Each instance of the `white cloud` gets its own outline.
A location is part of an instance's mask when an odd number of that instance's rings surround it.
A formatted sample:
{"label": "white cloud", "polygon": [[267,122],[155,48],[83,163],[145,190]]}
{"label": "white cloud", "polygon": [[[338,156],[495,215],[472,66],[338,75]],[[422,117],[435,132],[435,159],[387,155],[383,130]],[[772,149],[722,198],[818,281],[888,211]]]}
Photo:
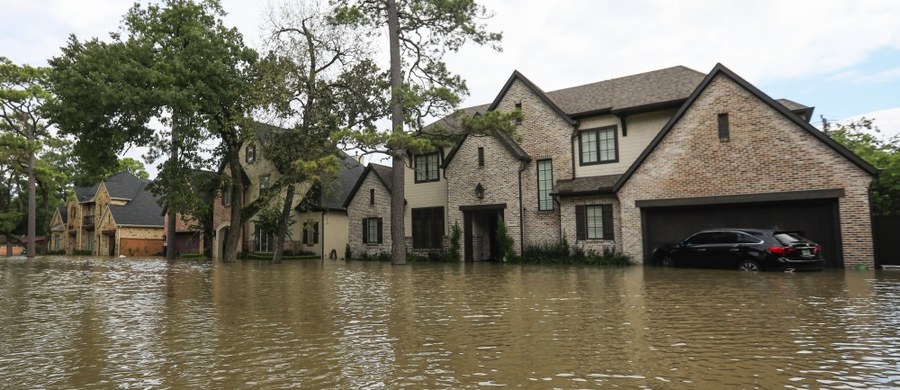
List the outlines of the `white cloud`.
{"label": "white cloud", "polygon": [[863,117],[873,119],[873,124],[881,130],[881,135],[887,138],[898,136],[900,136],[900,107],[882,110],[856,115],[845,119],[839,122],[845,123],[859,119]]}

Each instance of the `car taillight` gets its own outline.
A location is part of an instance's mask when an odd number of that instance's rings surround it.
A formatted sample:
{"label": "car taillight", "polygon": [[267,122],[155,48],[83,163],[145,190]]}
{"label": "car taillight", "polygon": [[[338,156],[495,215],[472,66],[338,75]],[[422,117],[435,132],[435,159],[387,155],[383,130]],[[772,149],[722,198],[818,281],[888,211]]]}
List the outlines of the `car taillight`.
{"label": "car taillight", "polygon": [[786,255],[793,250],[792,249],[792,248],[784,246],[770,246],[768,249],[769,252],[775,255],[782,256]]}
{"label": "car taillight", "polygon": [[819,254],[821,252],[821,248],[820,245],[815,245],[815,247],[813,249],[813,253],[815,254]]}

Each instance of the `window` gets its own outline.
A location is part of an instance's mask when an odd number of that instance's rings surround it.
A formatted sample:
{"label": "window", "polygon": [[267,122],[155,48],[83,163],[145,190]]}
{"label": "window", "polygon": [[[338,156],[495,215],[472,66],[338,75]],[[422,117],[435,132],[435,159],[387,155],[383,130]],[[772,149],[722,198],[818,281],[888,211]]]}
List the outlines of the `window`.
{"label": "window", "polygon": [[364,218],[362,221],[363,236],[362,234],[364,244],[381,244],[383,239],[382,230],[383,225],[382,218]]}
{"label": "window", "polygon": [[478,166],[480,167],[484,167],[484,148],[482,147],[478,147],[477,152],[478,150]]}
{"label": "window", "polygon": [[[515,110],[522,111],[522,103],[520,102],[514,104]],[[516,120],[516,124],[520,124],[522,123],[522,119],[521,118],[517,118]]]}
{"label": "window", "polygon": [[274,235],[270,233],[263,231],[258,225],[255,232],[256,246],[256,252],[272,252],[274,247]]}
{"label": "window", "polygon": [[552,160],[540,160],[537,162],[538,178],[538,210],[553,210],[553,201],[550,194],[552,190],[553,181]]}
{"label": "window", "polygon": [[420,249],[438,249],[442,248],[444,232],[444,207],[431,207],[429,208],[415,208],[411,210],[412,216],[412,226],[413,248]]}
{"label": "window", "polygon": [[586,165],[615,162],[618,162],[616,126],[607,127],[585,130],[580,132],[580,165]]}
{"label": "window", "polygon": [[439,154],[436,152],[430,154],[420,155],[416,155],[414,160],[415,162],[415,183],[424,182],[439,181]]}
{"label": "window", "polygon": [[232,202],[231,195],[231,189],[230,187],[225,189],[222,192],[222,205],[227,207],[231,205],[231,200]]}
{"label": "window", "polygon": [[375,205],[375,189],[370,189],[369,195],[370,199],[368,200],[370,200],[369,204],[371,205]]}
{"label": "window", "polygon": [[304,223],[302,243],[307,245],[318,244],[319,240],[319,222],[307,222]]}
{"label": "window", "polygon": [[588,205],[576,206],[576,240],[614,240],[613,230],[612,207],[611,203],[601,205]]}
{"label": "window", "polygon": [[718,116],[718,131],[719,137],[721,142],[728,142],[730,137],[729,122],[728,113],[719,113]]}
{"label": "window", "polygon": [[254,144],[250,144],[246,146],[245,155],[245,161],[249,164],[255,162],[256,152],[256,145]]}
{"label": "window", "polygon": [[264,176],[260,176],[259,185],[259,197],[265,197],[268,195],[268,191],[270,187],[269,181],[270,177],[269,175],[262,175]]}

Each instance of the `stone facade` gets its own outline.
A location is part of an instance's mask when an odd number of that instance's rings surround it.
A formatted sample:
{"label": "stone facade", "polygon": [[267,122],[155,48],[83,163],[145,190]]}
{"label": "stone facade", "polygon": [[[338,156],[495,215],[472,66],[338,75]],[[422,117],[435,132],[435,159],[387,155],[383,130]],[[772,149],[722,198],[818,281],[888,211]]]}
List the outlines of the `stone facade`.
{"label": "stone facade", "polygon": [[[864,263],[871,265],[874,257],[869,213],[868,192],[871,176],[725,75],[719,74],[708,86],[618,192],[621,208],[623,251],[636,259],[643,259],[643,247],[641,229],[641,212],[634,202],[641,200],[755,194],[824,189],[843,189],[845,194],[839,201],[841,231],[845,264]],[[718,114],[728,113],[731,138],[724,142],[718,136]]]}
{"label": "stone facade", "polygon": [[[368,169],[364,174],[355,196],[351,199],[347,207],[348,242],[353,256],[358,257],[364,254],[373,256],[385,253],[390,254],[392,242],[390,235],[391,224],[390,219],[391,215],[390,194],[374,172]],[[382,218],[382,242],[377,244],[363,244],[363,222],[364,218]],[[370,193],[373,189],[375,191],[374,204],[370,204]]]}

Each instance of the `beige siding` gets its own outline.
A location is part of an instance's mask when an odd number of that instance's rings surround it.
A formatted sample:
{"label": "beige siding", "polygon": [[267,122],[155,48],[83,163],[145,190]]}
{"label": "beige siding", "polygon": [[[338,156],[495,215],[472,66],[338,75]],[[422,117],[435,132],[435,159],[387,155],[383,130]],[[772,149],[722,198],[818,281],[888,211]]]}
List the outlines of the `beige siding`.
{"label": "beige siding", "polygon": [[[447,181],[444,177],[443,169],[439,169],[439,181],[431,182],[415,183],[414,159],[410,167],[406,167],[405,172],[405,198],[407,202],[404,221],[405,225],[405,234],[408,238],[412,238],[412,226],[411,209],[415,208],[430,207],[444,207],[446,214],[447,200]],[[440,163],[443,164],[443,155],[446,155],[446,151],[442,155]],[[446,220],[445,217],[445,232],[447,232]]]}
{"label": "beige siding", "polygon": [[327,212],[324,216],[324,227],[320,227],[320,240],[324,240],[324,251],[323,258],[330,259],[333,250],[337,259],[344,259],[345,249],[348,243],[348,225],[349,219],[346,213],[342,212]]}
{"label": "beige siding", "polygon": [[575,171],[576,177],[600,176],[615,174],[623,174],[634,162],[674,114],[676,109],[631,115],[626,117],[627,135],[623,137],[621,124],[618,117],[611,115],[598,116],[581,120],[579,130],[583,130],[614,125],[617,126],[617,139],[619,160],[615,163],[606,163],[580,166],[580,146],[579,139],[575,138]]}

